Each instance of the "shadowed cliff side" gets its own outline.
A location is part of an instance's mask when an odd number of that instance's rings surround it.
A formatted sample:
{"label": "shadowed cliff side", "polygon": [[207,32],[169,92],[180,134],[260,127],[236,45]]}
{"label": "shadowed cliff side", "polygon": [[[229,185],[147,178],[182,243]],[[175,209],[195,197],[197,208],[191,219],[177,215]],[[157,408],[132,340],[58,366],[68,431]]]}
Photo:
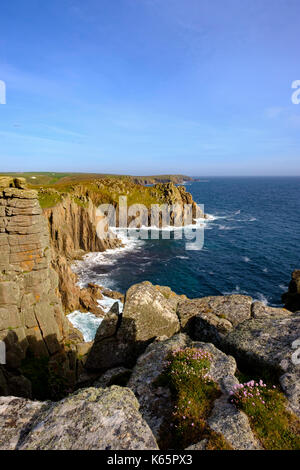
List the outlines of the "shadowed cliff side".
{"label": "shadowed cliff side", "polygon": [[[7,367],[13,372],[21,367],[22,363],[28,356],[51,358],[64,353],[64,345],[72,329],[64,313],[58,288],[58,275],[51,266],[52,253],[47,223],[38,201],[36,191],[26,189],[22,179],[0,178],[0,238],[0,340],[4,341],[6,345]],[[66,357],[62,368],[68,369],[68,358]]]}
{"label": "shadowed cliff side", "polygon": [[291,280],[289,284],[288,292],[284,293],[282,296],[282,300],[285,305],[286,306],[284,307],[293,312],[300,311],[300,270],[295,270],[292,274],[292,276]]}
{"label": "shadowed cliff side", "polygon": [[67,195],[56,206],[44,209],[44,214],[47,218],[49,222],[49,231],[54,255],[52,261],[52,265],[58,274],[59,278],[59,289],[61,294],[63,306],[67,312],[77,310],[87,310],[97,313],[101,313],[93,292],[89,289],[80,289],[76,283],[77,279],[70,266],[72,260],[80,258],[87,252],[94,252],[103,251],[109,248],[115,248],[121,245],[120,240],[113,238],[101,239],[97,236],[96,229],[97,223],[99,218],[96,214],[96,208],[90,199],[85,199],[80,205],[79,200]]}

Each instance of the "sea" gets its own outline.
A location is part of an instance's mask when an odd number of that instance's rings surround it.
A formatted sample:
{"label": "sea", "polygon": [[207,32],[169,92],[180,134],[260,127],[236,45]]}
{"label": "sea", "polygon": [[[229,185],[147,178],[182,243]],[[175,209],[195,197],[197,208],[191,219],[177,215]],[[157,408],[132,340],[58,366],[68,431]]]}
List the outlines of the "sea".
{"label": "sea", "polygon": [[191,193],[196,203],[204,205],[204,211],[210,218],[197,222],[204,232],[204,242],[201,250],[188,250],[185,235],[180,239],[174,237],[174,231],[169,230],[169,238],[161,231],[158,239],[136,239],[136,233],[128,232],[127,237],[122,234],[125,247],[100,253],[89,253],[82,260],[75,263],[73,267],[79,278],[79,283],[82,287],[92,282],[123,293],[133,284],[147,280],[155,284],[168,286],[178,294],[185,294],[188,298],[233,294],[244,294],[271,306],[282,306],[281,295],[287,290],[292,271],[300,267],[300,177],[199,177],[196,181],[184,183],[186,190]]}

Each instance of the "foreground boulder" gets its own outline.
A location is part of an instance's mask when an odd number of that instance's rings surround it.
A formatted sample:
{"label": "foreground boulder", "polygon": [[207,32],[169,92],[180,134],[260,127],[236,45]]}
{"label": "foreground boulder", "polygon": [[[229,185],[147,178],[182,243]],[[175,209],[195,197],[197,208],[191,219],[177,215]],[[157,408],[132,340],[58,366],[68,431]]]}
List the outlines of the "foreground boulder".
{"label": "foreground boulder", "polygon": [[144,282],[133,286],[127,291],[123,313],[121,317],[113,314],[104,319],[97,332],[93,347],[88,357],[86,364],[86,369],[107,369],[121,365],[132,365],[140,353],[144,351],[148,344],[154,340],[157,336],[163,336],[170,337],[179,331],[180,326],[176,311],[177,302],[174,302],[174,296],[170,299],[149,282]]}
{"label": "foreground boulder", "polygon": [[158,448],[152,433],[138,411],[139,405],[133,393],[127,388],[112,386],[111,388],[103,389],[87,388],[76,393],[57,403],[45,402],[33,402],[22,398],[0,397],[0,450],[120,450],[154,450]]}
{"label": "foreground boulder", "polygon": [[252,301],[251,297],[242,295],[229,295],[227,296],[213,296],[189,300],[189,299],[179,302],[177,309],[177,313],[179,317],[182,329],[188,332],[193,332],[196,327],[197,333],[201,337],[201,340],[207,340],[219,343],[220,339],[240,323],[251,317],[251,309]]}
{"label": "foreground boulder", "polygon": [[[257,371],[269,371],[277,376],[293,410],[300,417],[300,366],[299,361],[292,360],[294,351],[293,346],[294,342],[300,338],[300,313],[290,314],[284,315],[282,309],[271,309],[270,316],[265,315],[265,317],[253,318],[239,325],[225,338],[224,345],[227,351],[230,351],[240,362]],[[274,315],[274,310],[278,310],[278,314]],[[269,308],[265,307],[266,315]]]}
{"label": "foreground boulder", "polygon": [[211,341],[225,352],[233,355],[237,360],[240,366],[258,373],[272,375],[279,380],[293,410],[296,414],[300,415],[300,366],[293,361],[294,345],[296,340],[300,339],[300,313],[292,313],[285,309],[269,307],[260,302],[253,302],[250,297],[236,295],[220,297],[212,297],[183,301],[178,304],[177,312],[182,326],[194,340],[205,341]]}
{"label": "foreground boulder", "polygon": [[252,433],[247,416],[228,402],[229,394],[238,381],[234,374],[236,370],[236,363],[234,358],[223,353],[210,343],[194,342],[185,334],[179,334],[169,339],[159,338],[147,348],[145,352],[138,360],[127,386],[133,390],[140,403],[140,411],[152,430],[157,440],[164,439],[163,434],[168,433],[170,419],[173,408],[171,391],[168,386],[159,385],[158,380],[164,369],[166,356],[172,351],[189,347],[202,349],[212,354],[213,359],[209,373],[212,378],[219,386],[221,391],[220,398],[216,400],[211,415],[208,420],[209,427],[214,431],[221,434],[233,449],[259,449],[260,445]]}

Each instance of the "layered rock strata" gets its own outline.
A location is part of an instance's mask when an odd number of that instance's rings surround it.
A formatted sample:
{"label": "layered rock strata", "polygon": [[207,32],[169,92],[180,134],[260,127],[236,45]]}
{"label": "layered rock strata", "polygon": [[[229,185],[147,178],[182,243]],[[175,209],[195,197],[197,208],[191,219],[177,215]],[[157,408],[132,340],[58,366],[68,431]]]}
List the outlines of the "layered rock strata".
{"label": "layered rock strata", "polygon": [[51,357],[62,352],[62,344],[68,335],[69,329],[68,322],[64,314],[58,288],[58,277],[55,271],[51,266],[52,253],[49,236],[47,221],[43,215],[35,191],[13,187],[7,187],[0,190],[0,340],[4,341],[6,346],[6,372],[2,370],[2,386],[8,392],[11,387],[10,369],[18,369],[29,351],[35,356],[46,356]]}

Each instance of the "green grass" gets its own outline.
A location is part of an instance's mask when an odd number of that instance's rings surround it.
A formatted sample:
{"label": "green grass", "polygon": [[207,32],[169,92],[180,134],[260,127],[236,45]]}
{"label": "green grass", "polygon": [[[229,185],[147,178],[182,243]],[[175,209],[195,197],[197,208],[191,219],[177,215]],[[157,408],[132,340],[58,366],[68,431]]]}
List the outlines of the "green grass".
{"label": "green grass", "polygon": [[44,209],[56,206],[62,200],[62,196],[58,193],[50,192],[39,192],[38,197],[41,208]]}
{"label": "green grass", "polygon": [[300,422],[298,418],[287,409],[287,401],[283,394],[274,386],[272,388],[266,385],[263,381],[258,382],[250,381],[242,385],[234,391],[231,400],[238,408],[246,413],[249,419],[251,427],[253,431],[260,441],[265,450],[300,450]]}
{"label": "green grass", "polygon": [[28,184],[37,185],[45,185],[54,184],[64,177],[67,177],[68,173],[45,172],[9,172],[7,173],[2,173],[3,176],[21,177],[25,178]]}
{"label": "green grass", "polygon": [[25,178],[27,182],[32,185],[54,185],[61,182],[68,184],[77,183],[88,180],[90,181],[101,178],[116,179],[128,179],[135,183],[142,184],[153,184],[159,182],[172,182],[177,183],[183,180],[190,180],[190,177],[182,175],[162,175],[140,176],[120,175],[116,174],[94,173],[51,172],[7,172],[0,174],[4,176],[21,177]]}
{"label": "green grass", "polygon": [[88,202],[76,196],[74,196],[73,199],[76,204],[81,207],[86,208],[88,207]]}
{"label": "green grass", "polygon": [[74,182],[66,182],[64,178],[56,184],[38,186],[40,205],[44,208],[53,207],[68,193],[79,206],[86,207],[85,199],[89,198],[96,206],[103,204],[111,204],[117,207],[119,203],[120,196],[127,196],[127,207],[136,204],[142,204],[148,208],[153,204],[161,204],[165,202],[165,197],[164,188],[142,186],[134,183],[128,178],[123,177],[118,179],[103,178],[96,181],[92,180],[85,180]]}
{"label": "green grass", "polygon": [[162,434],[168,438],[162,438],[161,445],[165,448],[170,448],[183,449],[204,439],[208,439],[208,448],[215,450],[231,450],[230,445],[226,442],[222,436],[212,431],[207,424],[207,419],[212,409],[214,402],[220,395],[220,391],[218,385],[209,377],[209,371],[212,358],[208,352],[193,348],[186,348],[186,349],[175,351],[168,355],[166,359],[166,367],[164,372],[160,379],[160,383],[170,387],[174,400],[174,408],[171,420],[169,424],[169,429],[164,429]]}
{"label": "green grass", "polygon": [[[5,175],[14,176],[25,177],[29,188],[38,190],[38,195],[40,204],[43,209],[54,207],[67,195],[71,196],[76,204],[82,207],[87,207],[87,200],[91,200],[96,207],[102,204],[111,204],[118,208],[120,196],[127,196],[127,207],[137,204],[141,204],[145,206],[149,209],[153,204],[162,204],[167,202],[166,198],[168,194],[164,185],[148,186],[142,185],[150,181],[154,183],[171,181],[175,183],[184,178],[180,175],[161,175],[146,177],[135,177],[123,175],[109,175],[61,173],[32,172],[30,173],[8,173]],[[179,201],[181,199],[178,193]]]}

